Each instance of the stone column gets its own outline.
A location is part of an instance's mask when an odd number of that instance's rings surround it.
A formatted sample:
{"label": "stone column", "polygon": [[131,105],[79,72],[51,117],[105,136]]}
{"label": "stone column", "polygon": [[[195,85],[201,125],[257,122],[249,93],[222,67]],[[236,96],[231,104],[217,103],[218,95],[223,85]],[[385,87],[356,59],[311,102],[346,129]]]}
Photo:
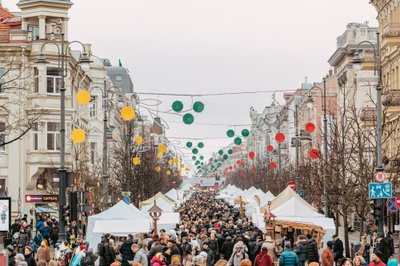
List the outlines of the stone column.
{"label": "stone column", "polygon": [[27,20],[26,19],[22,19],[22,28],[21,26],[22,30],[25,30],[26,32],[27,28]]}
{"label": "stone column", "polygon": [[69,18],[62,18],[63,24],[63,31],[65,40],[68,41],[68,24]]}
{"label": "stone column", "polygon": [[46,16],[39,16],[39,39],[43,40],[46,39]]}

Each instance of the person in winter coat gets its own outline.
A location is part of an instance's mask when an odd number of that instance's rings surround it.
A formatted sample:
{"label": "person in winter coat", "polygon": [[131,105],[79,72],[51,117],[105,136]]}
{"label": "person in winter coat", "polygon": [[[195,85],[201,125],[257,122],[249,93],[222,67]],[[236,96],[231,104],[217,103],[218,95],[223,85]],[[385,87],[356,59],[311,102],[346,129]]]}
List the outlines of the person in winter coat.
{"label": "person in winter coat", "polygon": [[178,255],[173,255],[171,258],[171,264],[168,266],[182,266],[181,261],[181,257]]}
{"label": "person in winter coat", "polygon": [[199,255],[197,255],[194,259],[194,266],[206,266],[206,262],[203,256]]}
{"label": "person in winter coat", "polygon": [[268,248],[268,253],[271,257],[274,262],[275,254],[276,256],[275,251],[275,244],[271,237],[271,236],[266,235],[268,236],[265,237],[265,242]]}
{"label": "person in winter coat", "polygon": [[27,246],[26,246],[24,250],[25,261],[26,261],[28,266],[37,266],[37,264],[35,258],[34,258],[32,253],[33,251],[31,247]]}
{"label": "person in winter coat", "polygon": [[135,263],[139,263],[143,266],[148,266],[148,261],[147,256],[143,248],[143,245],[141,244],[133,244],[131,248],[134,254],[134,260],[132,261],[128,261],[130,265],[134,265]]}
{"label": "person in winter coat", "polygon": [[133,261],[134,257],[134,254],[131,247],[135,243],[137,243],[137,241],[134,241],[134,238],[132,234],[129,234],[127,238],[123,243],[120,248],[119,251],[121,253],[122,259],[121,266],[128,266],[130,265],[128,261]]}
{"label": "person in winter coat", "polygon": [[380,251],[381,253],[380,260],[381,258],[382,262],[386,264],[388,262],[390,251],[389,242],[388,244],[387,238],[386,240],[382,234],[378,236],[377,242],[378,244],[375,250]]}
{"label": "person in winter coat", "polygon": [[[111,249],[109,245],[109,240],[110,236],[109,234],[105,234],[102,238],[102,240],[100,244],[99,242],[97,253],[99,256],[100,257],[99,266],[107,266],[111,264],[113,262]],[[129,263],[128,265],[125,266],[129,266]]]}
{"label": "person in winter coat", "polygon": [[254,261],[254,266],[273,266],[272,259],[269,255],[268,252],[268,246],[263,244],[261,248],[261,252],[257,255]]}
{"label": "person in winter coat", "polygon": [[385,266],[386,264],[382,262],[381,258],[382,254],[378,249],[377,251],[373,252],[372,257],[371,256],[372,260],[372,262],[367,266]]}
{"label": "person in winter coat", "polygon": [[307,261],[308,247],[307,248],[308,242],[308,241],[305,235],[299,235],[298,238],[298,240],[296,244],[296,248],[295,251],[299,259],[299,266],[304,266],[306,261]]}
{"label": "person in winter coat", "polygon": [[279,261],[279,265],[282,266],[297,266],[299,262],[297,254],[291,250],[291,245],[290,243],[286,243],[285,246],[285,250],[280,254]]}
{"label": "person in winter coat", "polygon": [[321,255],[322,265],[323,266],[332,266],[334,265],[334,261],[333,246],[334,245],[333,241],[329,241],[327,242],[327,246],[323,251]]}
{"label": "person in winter coat", "polygon": [[208,266],[213,266],[214,264],[214,256],[213,252],[209,247],[209,243],[208,241],[204,241],[202,245],[202,251],[206,252],[207,253],[207,257],[206,264]]}
{"label": "person in winter coat", "polygon": [[14,251],[14,247],[12,245],[8,245],[6,248],[6,249],[8,253],[8,265],[11,266],[15,266],[15,257],[16,253]]}
{"label": "person in winter coat", "polygon": [[248,259],[248,255],[244,250],[244,244],[241,242],[239,242],[234,245],[234,251],[229,260],[229,265],[232,266],[240,266],[240,262],[244,259]]}
{"label": "person in winter coat", "polygon": [[48,242],[49,244],[50,242],[49,243],[50,238],[50,228],[47,223],[48,222],[44,222],[43,224],[43,228],[41,232],[44,239],[46,239]]}
{"label": "person in winter coat", "polygon": [[227,236],[225,241],[222,245],[221,248],[221,252],[222,258],[228,260],[231,256],[233,252],[234,243],[232,242],[232,238],[229,236]]}
{"label": "person in winter coat", "polygon": [[148,256],[147,255],[149,262],[156,254],[164,252],[163,251],[163,247],[159,241],[153,241],[153,242],[150,248]]}
{"label": "person in winter coat", "polygon": [[19,234],[18,243],[19,251],[23,252],[23,248],[28,245],[29,241],[29,238],[27,233],[26,233],[24,228],[21,228]]}
{"label": "person in winter coat", "polygon": [[93,248],[90,248],[85,252],[84,257],[81,258],[81,266],[94,266],[96,261],[98,257],[96,254],[94,254]]}
{"label": "person in winter coat", "polygon": [[210,237],[208,241],[208,248],[213,252],[214,258],[214,262],[216,261],[216,257],[217,257],[219,253],[219,249],[218,240],[216,238],[215,234],[210,234]]}
{"label": "person in winter coat", "polygon": [[164,258],[162,254],[163,253],[158,253],[151,259],[150,264],[152,266],[162,266],[166,265],[165,260],[164,262]]}
{"label": "person in winter coat", "polygon": [[306,237],[308,238],[307,251],[307,255],[308,263],[315,262],[319,262],[318,243],[317,245],[316,236],[312,237],[313,236],[309,235]]}
{"label": "person in winter coat", "polygon": [[339,238],[338,235],[334,234],[332,238],[333,238],[334,245],[333,247],[334,259],[336,263],[341,259],[344,257],[343,254],[344,250],[343,243]]}
{"label": "person in winter coat", "polygon": [[47,244],[47,241],[45,240],[44,239],[41,243],[41,244],[37,251],[37,259],[38,261],[43,260],[47,262],[51,261],[50,260],[50,249]]}
{"label": "person in winter coat", "polygon": [[19,253],[17,255],[16,253],[15,260],[15,266],[26,266],[28,265],[23,254]]}
{"label": "person in winter coat", "polygon": [[55,248],[58,241],[58,231],[59,233],[58,227],[56,223],[52,223],[52,226],[50,232],[50,237],[53,247]]}

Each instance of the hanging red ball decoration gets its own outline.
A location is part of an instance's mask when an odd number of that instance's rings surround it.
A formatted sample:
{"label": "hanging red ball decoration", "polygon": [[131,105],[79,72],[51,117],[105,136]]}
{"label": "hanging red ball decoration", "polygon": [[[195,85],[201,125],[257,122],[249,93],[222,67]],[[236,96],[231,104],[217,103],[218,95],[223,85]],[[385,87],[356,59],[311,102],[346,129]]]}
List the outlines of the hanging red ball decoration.
{"label": "hanging red ball decoration", "polygon": [[255,154],[253,151],[250,151],[249,154],[249,158],[252,160],[254,160]]}
{"label": "hanging red ball decoration", "polygon": [[241,160],[239,160],[235,163],[238,165],[242,165],[243,164]]}
{"label": "hanging red ball decoration", "polygon": [[252,172],[256,172],[256,167],[253,166],[251,169]]}
{"label": "hanging red ball decoration", "polygon": [[245,177],[245,173],[241,173],[242,177]]}
{"label": "hanging red ball decoration", "polygon": [[267,151],[272,152],[274,149],[272,145],[268,145],[267,147]]}
{"label": "hanging red ball decoration", "polygon": [[278,143],[282,143],[285,139],[285,135],[282,133],[280,132],[276,134],[275,139]]}
{"label": "hanging red ball decoration", "polygon": [[306,124],[305,127],[306,131],[309,133],[310,133],[314,132],[315,128],[315,125],[311,122],[310,122]]}
{"label": "hanging red ball decoration", "polygon": [[269,165],[269,167],[273,169],[277,167],[277,164],[274,162],[270,162]]}
{"label": "hanging red ball decoration", "polygon": [[310,149],[309,156],[310,158],[314,159],[318,159],[320,155],[320,154],[318,149],[312,149],[311,151]]}

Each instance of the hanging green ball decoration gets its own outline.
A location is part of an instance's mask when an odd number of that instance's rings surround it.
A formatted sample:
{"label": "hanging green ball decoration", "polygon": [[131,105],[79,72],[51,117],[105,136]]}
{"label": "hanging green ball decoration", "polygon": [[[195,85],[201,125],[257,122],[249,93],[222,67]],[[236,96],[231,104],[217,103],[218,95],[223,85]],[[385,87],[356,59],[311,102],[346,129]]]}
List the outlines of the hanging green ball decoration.
{"label": "hanging green ball decoration", "polygon": [[174,101],[172,105],[172,109],[176,112],[179,112],[183,110],[183,103],[181,101],[177,100],[178,101]]}
{"label": "hanging green ball decoration", "polygon": [[196,156],[192,156],[192,160],[196,160]]}
{"label": "hanging green ball decoration", "polygon": [[204,165],[204,162],[201,162],[201,165]]}
{"label": "hanging green ball decoration", "polygon": [[216,159],[215,158],[214,163],[217,163],[219,161]]}
{"label": "hanging green ball decoration", "polygon": [[204,156],[200,156],[200,160],[204,160]]}
{"label": "hanging green ball decoration", "polygon": [[193,110],[198,113],[201,113],[204,109],[204,104],[202,102],[198,101],[194,103],[193,106]]}
{"label": "hanging green ball decoration", "polygon": [[221,167],[222,164],[220,163],[219,162],[217,166],[220,167]]}
{"label": "hanging green ball decoration", "polygon": [[198,144],[198,148],[204,148],[204,143],[203,142],[199,142]]}
{"label": "hanging green ball decoration", "polygon": [[229,155],[233,154],[233,150],[231,149],[229,149],[228,152],[228,154],[231,154]]}
{"label": "hanging green ball decoration", "polygon": [[245,129],[243,129],[241,133],[243,137],[248,137],[249,135],[249,130]]}
{"label": "hanging green ball decoration", "polygon": [[183,118],[183,122],[188,125],[193,123],[194,121],[194,116],[192,114],[188,113],[184,115]]}
{"label": "hanging green ball decoration", "polygon": [[226,155],[223,155],[223,159],[226,160],[228,159],[228,155],[224,154]]}
{"label": "hanging green ball decoration", "polygon": [[223,150],[219,150],[218,153],[219,155],[223,155]]}
{"label": "hanging green ball decoration", "polygon": [[242,143],[242,139],[239,137],[238,137],[234,139],[234,143],[237,145],[240,145]]}
{"label": "hanging green ball decoration", "polygon": [[196,161],[195,164],[195,165],[199,165],[200,163],[200,161]]}
{"label": "hanging green ball decoration", "polygon": [[193,143],[189,141],[186,143],[186,147],[191,148],[193,145]]}
{"label": "hanging green ball decoration", "polygon": [[196,148],[192,149],[192,153],[195,154],[199,153],[198,152],[198,150],[199,149]]}
{"label": "hanging green ball decoration", "polygon": [[231,129],[226,132],[226,133],[228,137],[233,137],[235,134],[234,130],[231,130]]}

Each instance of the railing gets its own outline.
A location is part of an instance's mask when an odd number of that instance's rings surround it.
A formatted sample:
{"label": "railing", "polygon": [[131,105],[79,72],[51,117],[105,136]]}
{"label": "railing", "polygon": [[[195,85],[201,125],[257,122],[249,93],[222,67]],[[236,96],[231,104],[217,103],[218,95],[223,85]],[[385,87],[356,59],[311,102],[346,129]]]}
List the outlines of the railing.
{"label": "railing", "polygon": [[10,42],[10,30],[6,29],[0,29],[0,43],[6,43]]}
{"label": "railing", "polygon": [[382,36],[383,38],[390,37],[400,37],[400,22],[390,22],[392,23],[388,23],[388,24],[383,30]]}

